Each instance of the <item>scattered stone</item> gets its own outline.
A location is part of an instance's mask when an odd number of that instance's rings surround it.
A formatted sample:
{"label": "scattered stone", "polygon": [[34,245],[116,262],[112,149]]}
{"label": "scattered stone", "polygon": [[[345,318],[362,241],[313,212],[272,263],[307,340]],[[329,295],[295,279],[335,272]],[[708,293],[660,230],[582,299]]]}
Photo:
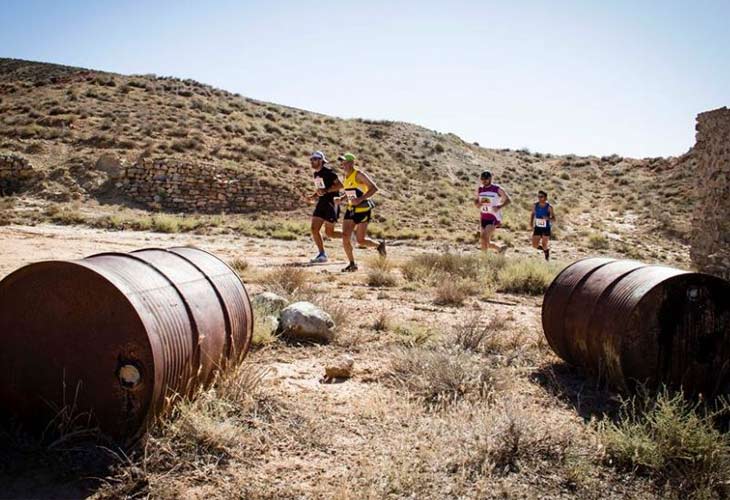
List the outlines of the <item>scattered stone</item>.
{"label": "scattered stone", "polygon": [[348,355],[343,355],[330,364],[325,367],[325,381],[330,381],[336,379],[351,378],[353,373],[354,365],[354,360],[352,356]]}
{"label": "scattered stone", "polygon": [[277,314],[289,304],[288,300],[283,297],[272,292],[263,292],[253,297],[252,304],[256,307]]}
{"label": "scattered stone", "polygon": [[299,340],[305,340],[328,343],[334,339],[334,332],[335,324],[330,315],[313,304],[303,301],[294,303],[288,306],[281,311],[280,320],[280,330],[282,334],[292,339]]}
{"label": "scattered stone", "polygon": [[97,161],[95,167],[98,170],[107,173],[111,179],[121,178],[123,166],[119,159],[114,154],[106,153],[100,156]]}

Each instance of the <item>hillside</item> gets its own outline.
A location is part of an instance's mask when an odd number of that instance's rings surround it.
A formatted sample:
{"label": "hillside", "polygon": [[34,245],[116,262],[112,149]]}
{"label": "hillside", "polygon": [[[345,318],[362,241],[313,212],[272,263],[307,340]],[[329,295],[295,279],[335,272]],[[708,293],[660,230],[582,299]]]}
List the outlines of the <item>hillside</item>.
{"label": "hillside", "polygon": [[[690,177],[696,157],[709,158],[700,148],[679,158],[574,157],[485,148],[411,124],[339,119],[242,97],[189,80],[151,76],[126,76],[24,61],[0,60],[0,279],[28,263],[155,247],[198,246],[222,258],[240,275],[251,297],[273,291],[288,303],[308,301],[330,314],[335,325],[331,343],[312,344],[288,338],[275,328],[279,310],[255,299],[252,347],[243,364],[222,374],[213,386],[183,400],[153,426],[144,443],[125,451],[81,427],[73,407],[64,409],[42,437],[28,435],[14,422],[0,421],[0,491],[12,498],[331,498],[335,499],[552,498],[727,498],[730,494],[730,437],[714,425],[730,413],[728,402],[688,402],[667,392],[643,392],[629,399],[557,358],[545,338],[541,317],[542,295],[562,265],[585,255],[617,255],[689,267],[688,237],[695,198]],[[358,272],[340,273],[345,257],[339,242],[327,242],[329,263],[310,267],[309,206],[303,203],[293,211],[253,205],[241,213],[161,213],[122,190],[118,167],[154,172],[154,162],[194,164],[211,184],[219,182],[221,173],[250,176],[251,183],[287,197],[311,190],[308,156],[316,148],[333,157],[342,150],[354,151],[382,188],[372,232],[390,239],[387,259],[357,249]],[[473,239],[477,215],[468,200],[483,168],[490,168],[514,199],[498,237],[512,246],[507,255],[480,254]],[[550,191],[559,219],[549,264],[529,246],[528,209],[538,187]],[[328,380],[325,370],[345,359],[353,362],[349,376]]]}
{"label": "hillside", "polygon": [[[98,157],[109,153],[130,166],[141,158],[178,160],[236,168],[255,180],[266,179],[273,188],[288,193],[307,193],[310,188],[308,154],[320,148],[332,157],[346,150],[357,154],[364,169],[372,173],[383,191],[377,198],[376,234],[390,238],[422,238],[455,241],[471,241],[475,217],[469,198],[481,170],[489,168],[517,202],[506,214],[507,225],[502,237],[510,242],[527,227],[527,211],[538,188],[548,190],[561,218],[557,237],[588,247],[596,232],[608,237],[615,250],[636,256],[665,257],[653,247],[674,247],[666,238],[684,241],[688,234],[692,203],[685,180],[691,169],[691,154],[678,158],[629,159],[617,156],[599,157],[558,156],[521,150],[491,149],[464,142],[460,138],[407,123],[341,119],[243,97],[195,81],[151,75],[128,76],[42,63],[0,58],[0,153],[18,153],[48,174],[25,194],[37,200],[74,201],[85,210],[101,201],[98,214],[117,206],[145,208],[114,190],[106,172],[95,167]],[[306,217],[292,217],[288,212],[269,217],[306,222]],[[300,212],[303,216],[312,209],[303,203]]]}

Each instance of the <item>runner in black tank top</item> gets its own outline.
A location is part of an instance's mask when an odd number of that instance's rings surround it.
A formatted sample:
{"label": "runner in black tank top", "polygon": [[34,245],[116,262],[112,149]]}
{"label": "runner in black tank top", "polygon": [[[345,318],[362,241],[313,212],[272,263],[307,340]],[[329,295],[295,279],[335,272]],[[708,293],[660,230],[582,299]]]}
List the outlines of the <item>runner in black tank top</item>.
{"label": "runner in black tank top", "polygon": [[343,185],[335,172],[326,166],[327,162],[325,155],[320,151],[315,151],[310,157],[310,161],[313,171],[313,177],[315,192],[310,198],[316,201],[316,206],[311,219],[311,230],[312,238],[318,249],[318,254],[310,262],[315,263],[322,263],[327,262],[327,256],[325,252],[324,245],[320,232],[323,225],[325,226],[325,234],[330,238],[341,237],[342,233],[335,230],[335,224],[339,217],[339,207],[335,202]]}

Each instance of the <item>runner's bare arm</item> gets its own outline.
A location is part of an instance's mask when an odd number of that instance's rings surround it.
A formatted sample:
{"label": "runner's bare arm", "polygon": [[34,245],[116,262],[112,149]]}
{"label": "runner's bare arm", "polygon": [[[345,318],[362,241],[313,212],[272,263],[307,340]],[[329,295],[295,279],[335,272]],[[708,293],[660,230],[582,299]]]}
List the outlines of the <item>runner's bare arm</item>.
{"label": "runner's bare arm", "polygon": [[357,205],[370,198],[379,190],[377,186],[368,175],[362,172],[358,171],[356,175],[356,180],[366,185],[368,189],[366,193],[352,201],[353,206]]}
{"label": "runner's bare arm", "polygon": [[549,211],[549,220],[555,222],[556,220],[553,208],[551,205],[548,209]]}
{"label": "runner's bare arm", "polygon": [[530,215],[530,220],[528,226],[528,227],[532,228],[534,225],[535,217],[536,213],[535,210],[535,206],[534,204],[531,212]]}
{"label": "runner's bare arm", "polygon": [[501,204],[498,206],[493,207],[496,209],[501,209],[507,206],[511,203],[511,198],[508,193],[501,188],[499,188],[498,193],[501,199]]}
{"label": "runner's bare arm", "polygon": [[479,207],[480,206],[480,202],[479,189],[477,188],[476,192],[476,196],[474,200],[474,202],[475,206]]}

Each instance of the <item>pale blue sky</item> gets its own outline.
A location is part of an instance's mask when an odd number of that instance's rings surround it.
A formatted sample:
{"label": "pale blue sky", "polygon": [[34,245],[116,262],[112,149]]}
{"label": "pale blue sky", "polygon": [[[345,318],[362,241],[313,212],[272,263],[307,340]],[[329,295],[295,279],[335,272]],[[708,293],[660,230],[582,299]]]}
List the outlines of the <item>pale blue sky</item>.
{"label": "pale blue sky", "polygon": [[0,0],[0,56],[53,62],[124,73],[153,73],[194,79],[254,98],[338,116],[409,121],[491,147],[529,148],[540,152],[594,154],[618,153],[635,157],[683,154],[694,142],[694,117],[698,112],[730,104],[730,0],[702,1],[471,1],[336,2],[252,1],[79,1]]}

